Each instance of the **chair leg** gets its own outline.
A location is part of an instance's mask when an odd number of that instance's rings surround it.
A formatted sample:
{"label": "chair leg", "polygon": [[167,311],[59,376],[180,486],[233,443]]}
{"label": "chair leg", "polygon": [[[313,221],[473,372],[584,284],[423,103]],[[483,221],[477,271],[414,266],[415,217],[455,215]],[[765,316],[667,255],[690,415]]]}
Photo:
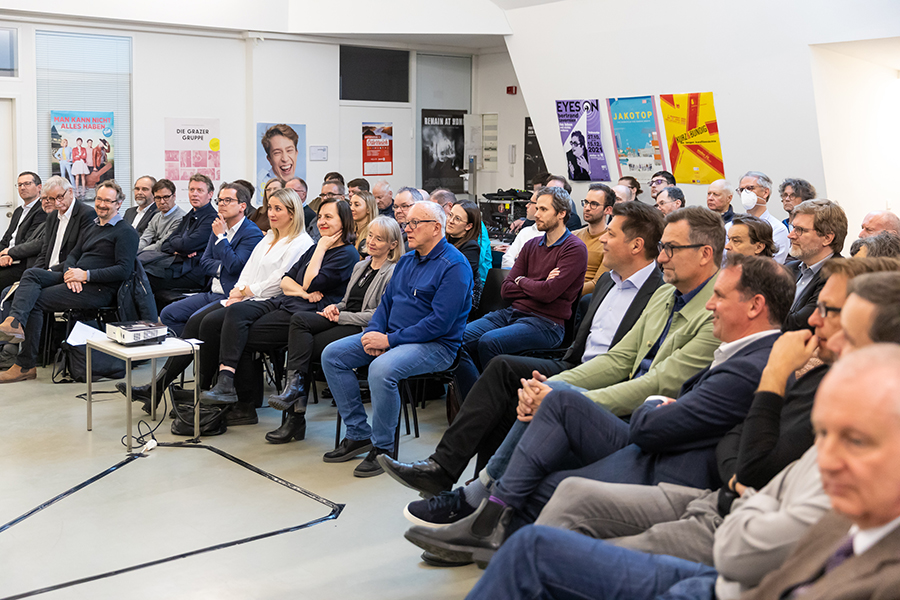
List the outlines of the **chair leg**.
{"label": "chair leg", "polygon": [[[419,429],[417,415],[417,408],[415,398],[413,400],[410,404],[413,419],[415,438],[419,438]],[[407,424],[407,434],[408,432],[408,422]]]}
{"label": "chair leg", "polygon": [[306,375],[306,379],[308,391],[312,391],[313,395],[313,403],[317,405],[319,401],[315,377],[315,369],[313,364],[311,363],[309,367],[308,371]]}
{"label": "chair leg", "polygon": [[406,428],[406,435],[410,435],[410,425],[408,409],[408,405],[411,404],[409,383],[404,379],[401,384],[401,406]]}
{"label": "chair leg", "polygon": [[391,456],[395,461],[398,460],[398,455],[400,439],[400,430],[401,424],[399,414],[397,426],[395,430],[394,443],[393,452],[392,450]]}
{"label": "chair leg", "polygon": [[341,435],[341,429],[342,419],[339,411],[337,414],[336,422],[335,443],[335,450],[340,445]]}

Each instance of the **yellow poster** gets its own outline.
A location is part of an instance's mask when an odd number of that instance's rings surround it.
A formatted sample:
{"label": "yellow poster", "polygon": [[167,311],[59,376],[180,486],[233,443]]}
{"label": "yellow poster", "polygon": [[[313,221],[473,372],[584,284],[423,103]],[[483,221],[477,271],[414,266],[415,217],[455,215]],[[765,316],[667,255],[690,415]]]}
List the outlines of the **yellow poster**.
{"label": "yellow poster", "polygon": [[724,178],[724,167],[712,92],[701,93],[661,95],[661,109],[672,168],[673,175],[678,183],[689,184],[708,184],[718,179]]}

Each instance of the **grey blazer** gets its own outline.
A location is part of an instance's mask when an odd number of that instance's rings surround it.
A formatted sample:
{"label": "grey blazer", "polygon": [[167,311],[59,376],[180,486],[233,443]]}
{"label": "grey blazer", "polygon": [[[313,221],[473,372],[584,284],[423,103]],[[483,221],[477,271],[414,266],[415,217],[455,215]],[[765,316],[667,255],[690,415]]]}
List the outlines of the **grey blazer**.
{"label": "grey blazer", "polygon": [[362,327],[367,326],[379,304],[388,283],[393,273],[396,263],[386,262],[378,271],[364,296],[362,311],[353,313],[343,312],[352,289],[370,263],[371,258],[367,257],[356,264],[353,269],[346,290],[345,295],[341,302],[335,306],[340,312],[338,320],[338,325],[354,325]]}

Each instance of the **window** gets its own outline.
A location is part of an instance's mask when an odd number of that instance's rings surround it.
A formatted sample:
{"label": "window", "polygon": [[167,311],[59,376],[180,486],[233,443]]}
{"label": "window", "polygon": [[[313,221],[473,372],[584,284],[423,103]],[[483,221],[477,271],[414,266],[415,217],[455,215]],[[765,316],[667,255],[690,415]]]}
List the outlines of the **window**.
{"label": "window", "polygon": [[349,46],[340,46],[340,99],[345,100],[403,102],[409,102],[409,52],[405,51]]}
{"label": "window", "polygon": [[0,77],[18,77],[17,62],[17,30],[8,28],[0,28]]}

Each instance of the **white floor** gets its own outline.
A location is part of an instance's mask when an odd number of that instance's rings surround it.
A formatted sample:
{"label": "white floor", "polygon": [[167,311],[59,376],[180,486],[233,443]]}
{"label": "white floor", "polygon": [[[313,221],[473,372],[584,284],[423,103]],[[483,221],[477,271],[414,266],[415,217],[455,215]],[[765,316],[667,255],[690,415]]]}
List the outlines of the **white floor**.
{"label": "white floor", "polygon": [[[260,424],[232,428],[223,436],[204,438],[205,442],[329,500],[347,505],[338,518],[304,529],[63,588],[35,596],[50,599],[163,598],[196,599],[365,598],[463,598],[482,573],[474,566],[436,570],[419,561],[420,550],[401,537],[409,524],[401,514],[404,504],[419,497],[385,475],[362,480],[351,475],[358,460],[342,464],[323,464],[320,455],[333,448],[336,410],[325,401],[309,407],[307,440],[283,445],[268,445],[262,436],[280,423],[280,412],[260,408]],[[0,534],[0,599],[296,525],[329,515],[331,508],[262,477],[205,449],[159,447]],[[38,380],[1,386],[0,395],[0,527],[63,492],[110,468],[127,457],[121,440],[125,429],[124,397],[118,395],[99,396],[106,401],[94,404],[94,431],[86,431],[84,401],[75,397],[84,391],[84,384],[51,385],[49,369],[38,369]],[[446,425],[444,402],[435,401],[419,412],[422,437],[401,436],[400,456],[403,461],[429,456]],[[182,441],[169,432],[171,421],[167,418],[156,432],[159,441]],[[149,378],[149,365],[136,370],[137,383]],[[135,403],[134,418],[152,424]],[[97,389],[112,389],[112,383],[104,382]]]}

